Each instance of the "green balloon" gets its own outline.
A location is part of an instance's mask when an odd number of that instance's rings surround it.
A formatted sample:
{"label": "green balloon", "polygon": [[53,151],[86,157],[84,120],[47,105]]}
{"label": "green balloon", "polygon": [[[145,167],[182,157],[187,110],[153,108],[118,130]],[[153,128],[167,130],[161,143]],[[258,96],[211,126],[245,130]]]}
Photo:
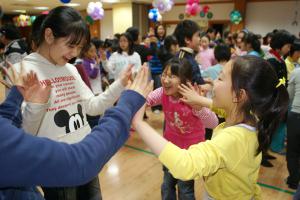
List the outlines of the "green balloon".
{"label": "green balloon", "polygon": [[212,12],[208,12],[207,15],[208,20],[209,19],[213,18],[213,13]]}
{"label": "green balloon", "polygon": [[91,25],[95,22],[94,21],[88,14],[85,19],[87,20],[85,21]]}
{"label": "green balloon", "polygon": [[200,16],[201,18],[205,17],[205,12],[203,11],[200,12]]}

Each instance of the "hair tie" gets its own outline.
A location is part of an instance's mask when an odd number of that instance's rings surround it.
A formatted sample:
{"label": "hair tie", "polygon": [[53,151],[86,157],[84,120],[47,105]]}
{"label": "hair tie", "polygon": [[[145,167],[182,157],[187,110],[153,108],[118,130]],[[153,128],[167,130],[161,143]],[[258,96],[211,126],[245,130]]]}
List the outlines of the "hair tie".
{"label": "hair tie", "polygon": [[282,78],[281,79],[280,77],[279,82],[276,86],[276,88],[281,87],[279,86],[284,85],[285,87],[286,81],[285,77]]}

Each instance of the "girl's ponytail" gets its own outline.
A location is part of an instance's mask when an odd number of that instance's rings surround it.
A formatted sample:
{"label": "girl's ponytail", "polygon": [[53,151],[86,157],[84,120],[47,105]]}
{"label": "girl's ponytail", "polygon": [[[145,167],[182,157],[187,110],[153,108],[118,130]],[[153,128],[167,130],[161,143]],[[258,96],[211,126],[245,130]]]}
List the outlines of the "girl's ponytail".
{"label": "girl's ponytail", "polygon": [[287,111],[288,103],[288,94],[286,89],[284,85],[280,85],[279,87],[275,89],[274,94],[270,101],[263,105],[257,113],[259,113],[258,118],[259,119],[257,124],[258,136],[259,145],[258,149],[258,153],[262,151],[267,151],[272,135],[276,130],[279,124],[284,118]]}

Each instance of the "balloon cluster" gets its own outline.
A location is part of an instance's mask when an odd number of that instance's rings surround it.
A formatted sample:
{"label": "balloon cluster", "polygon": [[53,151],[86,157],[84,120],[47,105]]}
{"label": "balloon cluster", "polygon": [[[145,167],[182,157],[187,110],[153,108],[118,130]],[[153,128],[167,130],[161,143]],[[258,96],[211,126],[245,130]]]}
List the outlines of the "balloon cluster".
{"label": "balloon cluster", "polygon": [[36,18],[36,16],[22,15],[22,14],[13,18],[14,24],[18,27],[22,27],[31,26],[34,21]]}
{"label": "balloon cluster", "polygon": [[172,0],[154,0],[152,3],[153,7],[158,9],[158,11],[162,14],[171,10],[173,5],[174,5],[174,1]]}
{"label": "balloon cluster", "polygon": [[185,13],[189,15],[196,16],[201,10],[201,6],[199,4],[199,0],[186,0],[186,2]]}
{"label": "balloon cluster", "polygon": [[162,18],[161,14],[160,14],[158,9],[156,8],[152,8],[154,9],[150,9],[148,15],[149,19],[154,22],[157,22],[162,20]]}
{"label": "balloon cluster", "polygon": [[88,15],[94,20],[99,20],[103,19],[104,15],[104,10],[102,6],[102,3],[100,2],[89,2],[86,10]]}
{"label": "balloon cluster", "polygon": [[210,7],[206,5],[204,6],[203,6],[202,10],[200,12],[200,17],[203,18],[206,16],[209,20],[210,19],[213,17],[213,13],[209,11],[210,9]]}
{"label": "balloon cluster", "polygon": [[241,13],[237,10],[233,10],[230,14],[230,21],[235,24],[239,24],[242,20],[242,18]]}

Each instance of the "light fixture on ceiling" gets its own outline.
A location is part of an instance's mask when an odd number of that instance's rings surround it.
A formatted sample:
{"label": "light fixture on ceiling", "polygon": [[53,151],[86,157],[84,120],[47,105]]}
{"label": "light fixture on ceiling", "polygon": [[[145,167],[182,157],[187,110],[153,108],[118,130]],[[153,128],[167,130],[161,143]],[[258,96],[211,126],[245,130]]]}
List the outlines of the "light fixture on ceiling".
{"label": "light fixture on ceiling", "polygon": [[15,9],[17,10],[13,10],[13,12],[22,13],[26,13],[26,10]]}
{"label": "light fixture on ceiling", "polygon": [[103,3],[115,3],[120,2],[120,0],[102,0]]}
{"label": "light fixture on ceiling", "polygon": [[48,7],[38,6],[40,7],[34,7],[34,9],[39,10],[48,10],[50,8]]}
{"label": "light fixture on ceiling", "polygon": [[71,7],[77,7],[81,5],[78,3],[68,3],[64,5]]}

